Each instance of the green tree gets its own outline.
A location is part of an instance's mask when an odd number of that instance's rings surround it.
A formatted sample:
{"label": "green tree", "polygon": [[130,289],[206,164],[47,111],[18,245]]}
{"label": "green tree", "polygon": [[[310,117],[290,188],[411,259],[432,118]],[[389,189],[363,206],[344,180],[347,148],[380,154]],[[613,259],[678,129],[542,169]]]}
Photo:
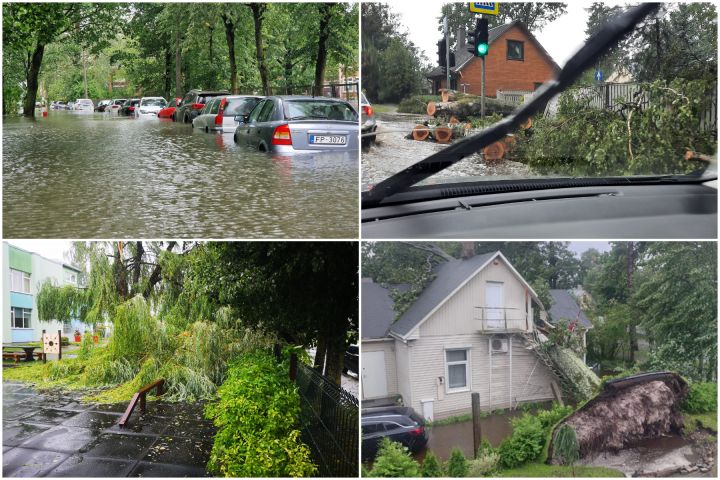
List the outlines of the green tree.
{"label": "green tree", "polygon": [[556,435],[553,445],[553,457],[563,465],[570,466],[572,467],[572,475],[575,476],[574,464],[579,458],[579,446],[574,429],[566,423],[561,426]]}
{"label": "green tree", "polygon": [[429,450],[426,454],[422,464],[421,471],[421,476],[426,478],[439,477],[443,477],[444,475],[441,465],[436,456]]}
{"label": "green tree", "polygon": [[420,470],[418,464],[411,458],[407,448],[397,442],[392,442],[387,438],[383,438],[380,443],[379,450],[374,462],[373,467],[368,476],[373,477],[399,478],[420,477]]}
{"label": "green tree", "polygon": [[463,455],[462,451],[457,448],[453,448],[451,455],[447,463],[446,470],[448,477],[465,477],[468,475],[469,467],[467,459]]}

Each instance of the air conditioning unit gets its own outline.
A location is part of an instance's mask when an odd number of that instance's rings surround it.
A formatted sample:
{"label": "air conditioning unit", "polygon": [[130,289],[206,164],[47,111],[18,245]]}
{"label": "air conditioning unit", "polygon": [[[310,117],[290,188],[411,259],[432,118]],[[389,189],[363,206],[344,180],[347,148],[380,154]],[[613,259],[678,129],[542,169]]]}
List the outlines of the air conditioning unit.
{"label": "air conditioning unit", "polygon": [[490,349],[491,353],[508,353],[508,339],[499,337],[491,337],[489,341],[490,341]]}

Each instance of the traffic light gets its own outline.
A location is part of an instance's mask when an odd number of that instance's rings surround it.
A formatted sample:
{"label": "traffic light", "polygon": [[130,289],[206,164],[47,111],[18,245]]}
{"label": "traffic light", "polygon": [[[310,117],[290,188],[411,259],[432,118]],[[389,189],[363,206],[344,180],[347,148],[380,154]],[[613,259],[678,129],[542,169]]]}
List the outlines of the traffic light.
{"label": "traffic light", "polygon": [[444,68],[447,67],[446,57],[447,49],[446,39],[444,38],[437,42],[438,50],[438,62],[440,66]]}
{"label": "traffic light", "polygon": [[487,55],[489,50],[488,20],[485,18],[479,18],[476,24],[476,28],[474,32],[474,45],[473,54],[477,57],[483,57]]}

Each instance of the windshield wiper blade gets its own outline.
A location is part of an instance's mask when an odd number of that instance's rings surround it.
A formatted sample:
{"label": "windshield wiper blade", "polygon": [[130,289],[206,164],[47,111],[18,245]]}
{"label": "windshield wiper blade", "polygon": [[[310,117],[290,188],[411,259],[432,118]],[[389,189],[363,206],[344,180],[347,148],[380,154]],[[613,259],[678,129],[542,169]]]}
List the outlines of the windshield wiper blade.
{"label": "windshield wiper blade", "polygon": [[476,153],[486,146],[504,138],[507,134],[517,129],[529,117],[543,108],[551,98],[560,93],[568,87],[588,68],[594,65],[596,60],[612,48],[629,33],[647,16],[659,9],[660,3],[643,3],[629,9],[624,13],[610,20],[577,51],[565,65],[556,78],[546,83],[536,91],[532,101],[517,109],[513,114],[472,136],[463,138],[459,141],[380,182],[372,189],[362,194],[362,208],[377,206],[386,197],[405,190],[411,186],[456,163],[469,155]]}

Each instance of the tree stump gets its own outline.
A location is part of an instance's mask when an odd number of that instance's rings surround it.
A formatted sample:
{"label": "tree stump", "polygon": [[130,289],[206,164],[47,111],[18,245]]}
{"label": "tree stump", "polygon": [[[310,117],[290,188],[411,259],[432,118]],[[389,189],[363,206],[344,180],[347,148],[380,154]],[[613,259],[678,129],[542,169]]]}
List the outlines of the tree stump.
{"label": "tree stump", "polygon": [[437,127],[433,132],[433,136],[437,142],[442,144],[449,143],[452,138],[453,132],[452,128],[444,127]]}
{"label": "tree stump", "polygon": [[505,153],[505,144],[501,141],[497,141],[483,148],[483,156],[486,161],[496,161],[502,159]]}
{"label": "tree stump", "polygon": [[418,124],[412,129],[412,138],[417,141],[424,141],[429,137],[430,133],[429,129],[426,125]]}
{"label": "tree stump", "polygon": [[434,115],[436,111],[436,107],[435,102],[430,101],[427,105],[426,111],[428,115],[432,116]]}
{"label": "tree stump", "polygon": [[442,92],[441,90],[441,96],[442,102],[446,103],[447,102],[449,101],[449,97],[450,97],[449,93],[447,90],[443,90]]}
{"label": "tree stump", "polygon": [[459,122],[458,118],[454,116],[451,116],[448,122],[450,124],[458,124]]}

